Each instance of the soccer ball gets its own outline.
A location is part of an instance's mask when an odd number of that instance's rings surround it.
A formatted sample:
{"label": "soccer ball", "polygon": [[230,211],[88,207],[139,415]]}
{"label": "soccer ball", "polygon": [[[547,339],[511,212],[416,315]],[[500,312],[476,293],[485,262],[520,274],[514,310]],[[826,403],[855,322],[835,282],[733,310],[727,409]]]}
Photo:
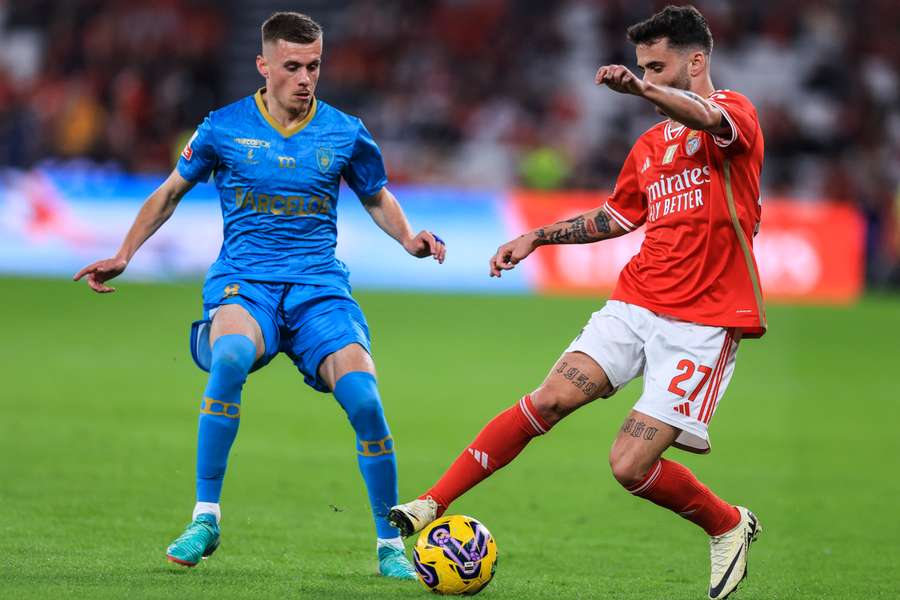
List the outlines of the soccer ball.
{"label": "soccer ball", "polygon": [[486,527],[474,518],[460,515],[452,515],[443,517],[433,522],[421,532],[414,548],[414,564],[419,579],[428,590],[441,595],[475,595],[489,584],[494,575],[497,559],[497,548],[494,539]]}

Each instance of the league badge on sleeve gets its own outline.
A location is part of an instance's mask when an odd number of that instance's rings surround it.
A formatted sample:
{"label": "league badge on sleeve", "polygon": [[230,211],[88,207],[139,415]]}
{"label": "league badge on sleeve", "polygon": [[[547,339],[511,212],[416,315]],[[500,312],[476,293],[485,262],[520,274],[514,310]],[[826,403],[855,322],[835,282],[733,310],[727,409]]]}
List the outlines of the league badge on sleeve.
{"label": "league badge on sleeve", "polygon": [[191,144],[196,138],[199,132],[195,131],[185,146],[181,154],[181,155],[186,161],[190,161],[192,157],[193,152]]}
{"label": "league badge on sleeve", "polygon": [[320,171],[323,173],[327,172],[332,164],[334,159],[334,150],[330,147],[319,147],[316,152],[316,162]]}

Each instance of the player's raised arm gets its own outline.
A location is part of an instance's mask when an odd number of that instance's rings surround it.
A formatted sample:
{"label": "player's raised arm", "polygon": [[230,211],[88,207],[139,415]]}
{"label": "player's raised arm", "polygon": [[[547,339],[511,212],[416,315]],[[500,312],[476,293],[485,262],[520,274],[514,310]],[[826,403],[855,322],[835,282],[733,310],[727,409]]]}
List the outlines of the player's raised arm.
{"label": "player's raised arm", "polygon": [[95,262],[81,269],[73,278],[76,282],[87,275],[87,284],[96,292],[101,293],[115,292],[115,288],[105,285],[105,282],[123,273],[131,259],[141,245],[158,230],[160,226],[170,218],[182,197],[193,187],[194,183],[186,180],[175,169],[169,176],[145,201],[115,256]]}
{"label": "player's raised arm", "polygon": [[716,103],[705,100],[715,91],[710,76],[710,56],[713,44],[711,35],[701,15],[698,19],[681,15],[670,15],[665,18],[682,19],[683,27],[677,35],[659,22],[648,21],[636,24],[628,29],[628,38],[635,44],[637,63],[643,77],[638,77],[623,65],[603,65],[598,70],[594,79],[597,85],[604,85],[614,91],[643,97],[654,104],[658,112],[692,130],[705,131],[719,138],[731,138],[733,123]]}
{"label": "player's raised arm", "polygon": [[555,244],[582,244],[595,242],[624,235],[628,231],[612,219],[603,206],[567,220],[548,225],[525,234],[499,247],[496,253],[489,261],[491,277],[500,277],[503,271],[512,269],[539,246]]}
{"label": "player's raised arm", "polygon": [[415,235],[397,199],[386,187],[382,187],[376,194],[362,200],[363,205],[377,225],[389,235],[400,243],[408,253],[418,258],[433,256],[439,263],[443,263],[446,255],[446,247],[444,241],[432,232],[424,230]]}
{"label": "player's raised arm", "polygon": [[654,83],[650,81],[640,79],[626,67],[622,65],[607,65],[600,67],[595,77],[595,84],[604,85],[617,92],[630,94],[645,98],[657,106],[659,111],[675,121],[695,130],[707,131],[717,136],[727,136],[730,132],[730,127],[721,110],[697,94],[691,91]]}
{"label": "player's raised arm", "polygon": [[731,129],[721,110],[694,92],[661,85],[647,84],[643,96],[654,104],[665,114],[675,121],[684,125],[690,129],[701,131],[707,131],[717,137],[726,137],[730,135]]}

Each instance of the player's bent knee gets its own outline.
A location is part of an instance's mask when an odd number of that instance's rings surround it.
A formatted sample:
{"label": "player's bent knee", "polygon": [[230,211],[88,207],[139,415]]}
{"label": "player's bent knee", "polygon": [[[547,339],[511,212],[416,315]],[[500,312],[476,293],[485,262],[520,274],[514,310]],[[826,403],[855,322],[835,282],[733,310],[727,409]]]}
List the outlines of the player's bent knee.
{"label": "player's bent knee", "polygon": [[541,386],[531,394],[531,402],[539,416],[549,425],[552,426],[576,409],[565,395],[547,386]]}
{"label": "player's bent knee", "polygon": [[233,348],[228,348],[215,356],[211,365],[218,367],[223,367],[238,370],[243,370],[247,365],[246,357],[240,350]]}
{"label": "player's bent knee", "polygon": [[347,417],[358,436],[365,440],[379,440],[390,434],[389,433],[380,397],[374,376],[365,372],[355,372],[344,375],[335,386],[334,393],[335,397],[346,412]]}
{"label": "player's bent knee", "polygon": [[365,428],[366,424],[375,423],[380,423],[384,418],[383,408],[379,398],[377,396],[362,398],[350,408],[347,411],[348,418],[355,429]]}
{"label": "player's bent knee", "polygon": [[211,370],[232,373],[234,377],[244,379],[249,372],[254,362],[256,354],[256,345],[248,337],[237,334],[230,334],[219,337],[213,346],[212,353]]}
{"label": "player's bent knee", "polygon": [[609,461],[613,476],[622,486],[628,488],[633,486],[643,480],[649,470],[644,461],[633,455],[623,453],[619,454],[611,452]]}

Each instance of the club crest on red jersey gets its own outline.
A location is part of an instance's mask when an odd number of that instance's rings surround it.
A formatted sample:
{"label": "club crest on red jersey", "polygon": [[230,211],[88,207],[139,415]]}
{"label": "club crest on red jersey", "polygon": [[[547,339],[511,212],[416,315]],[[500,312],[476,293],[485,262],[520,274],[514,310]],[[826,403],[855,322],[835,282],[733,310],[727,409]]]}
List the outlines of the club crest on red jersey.
{"label": "club crest on red jersey", "polygon": [[688,135],[685,144],[685,150],[687,155],[690,156],[694,155],[699,149],[701,144],[701,139],[699,131],[691,131]]}

